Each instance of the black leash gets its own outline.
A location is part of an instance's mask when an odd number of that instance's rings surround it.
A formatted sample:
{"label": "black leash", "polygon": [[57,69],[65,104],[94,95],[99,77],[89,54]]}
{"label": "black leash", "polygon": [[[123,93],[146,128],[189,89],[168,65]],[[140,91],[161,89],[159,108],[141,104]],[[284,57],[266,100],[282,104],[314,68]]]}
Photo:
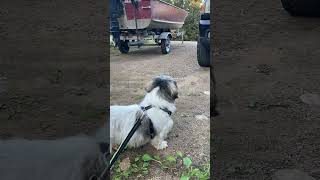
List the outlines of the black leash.
{"label": "black leash", "polygon": [[121,144],[117,151],[116,152],[112,157],[109,164],[108,165],[101,174],[99,178],[96,180],[102,180],[106,178],[107,177],[105,177],[108,171],[110,171],[113,166],[117,160],[120,155],[123,151],[133,135],[138,128],[140,126],[143,119],[141,115],[137,120],[133,127],[130,131],[128,135],[125,139]]}
{"label": "black leash", "polygon": [[125,148],[131,138],[135,132],[141,124],[142,120],[143,120],[142,116],[140,117],[139,117],[133,127],[130,131],[128,135],[125,139],[121,144],[117,151],[115,153],[112,157],[108,165],[103,171],[100,175],[101,176],[94,176],[89,179],[92,180],[105,180],[108,174],[107,172],[109,172],[118,158]]}

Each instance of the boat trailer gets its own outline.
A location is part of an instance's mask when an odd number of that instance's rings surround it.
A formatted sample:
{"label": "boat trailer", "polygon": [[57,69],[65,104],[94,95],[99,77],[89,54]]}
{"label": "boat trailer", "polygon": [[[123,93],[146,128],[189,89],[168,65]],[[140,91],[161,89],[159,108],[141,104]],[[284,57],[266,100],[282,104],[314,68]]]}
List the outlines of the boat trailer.
{"label": "boat trailer", "polygon": [[135,46],[140,47],[147,44],[152,45],[146,42],[154,41],[154,45],[160,46],[162,54],[168,54],[171,49],[171,40],[174,38],[181,37],[183,42],[184,32],[179,31],[183,25],[188,12],[182,9],[160,0],[110,0],[110,32],[116,47],[118,47],[120,52],[125,54],[129,52],[130,46]]}

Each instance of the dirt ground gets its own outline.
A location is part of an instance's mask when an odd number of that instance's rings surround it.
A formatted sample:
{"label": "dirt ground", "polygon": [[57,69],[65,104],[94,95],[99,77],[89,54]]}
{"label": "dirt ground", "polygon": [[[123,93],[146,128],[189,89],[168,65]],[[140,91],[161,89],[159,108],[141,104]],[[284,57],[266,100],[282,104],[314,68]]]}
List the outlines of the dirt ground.
{"label": "dirt ground", "polygon": [[[115,49],[111,55],[110,68],[111,72],[110,81],[111,88],[110,93],[110,101],[111,105],[126,105],[140,102],[146,93],[144,89],[149,81],[154,77],[161,74],[165,74],[174,77],[177,81],[179,92],[179,97],[176,102],[177,111],[173,116],[174,126],[168,138],[168,149],[158,151],[149,144],[140,149],[134,150],[127,150],[123,157],[132,156],[139,154],[149,153],[150,154],[173,155],[177,152],[180,151],[189,156],[193,159],[193,163],[200,164],[208,163],[210,158],[209,156],[210,148],[209,144],[210,126],[209,127],[210,104],[209,95],[205,92],[210,90],[210,79],[209,68],[202,68],[197,64],[196,55],[196,42],[184,42],[184,45],[179,42],[172,42],[172,52],[167,55],[162,55],[159,47],[143,47],[140,49],[137,48],[130,50],[129,54],[125,55],[117,53]],[[152,167],[150,176],[153,179],[174,179],[179,178],[162,171],[160,168]],[[198,115],[204,115],[209,118],[198,119],[195,117]]]}
{"label": "dirt ground", "polygon": [[214,119],[211,127],[215,137],[213,143],[215,164],[213,177],[217,179],[271,179],[271,175],[276,169],[295,168],[304,171],[315,178],[320,180],[320,106],[313,106],[303,103],[299,97],[305,93],[320,94],[320,27],[319,18],[292,17],[282,8],[280,0],[273,0],[267,1],[263,0],[235,1],[227,0],[225,1],[215,1],[213,14],[214,20],[214,70],[216,75],[218,104],[221,115]]}
{"label": "dirt ground", "polygon": [[105,9],[105,5],[96,1],[91,1],[80,2],[72,0],[67,2],[63,1],[26,1],[6,0],[0,2],[0,39],[1,43],[0,56],[0,138],[21,137],[32,139],[51,139],[83,133],[91,133],[106,120],[107,89],[108,85],[107,78],[106,47],[104,36],[105,32],[105,17],[103,13]]}

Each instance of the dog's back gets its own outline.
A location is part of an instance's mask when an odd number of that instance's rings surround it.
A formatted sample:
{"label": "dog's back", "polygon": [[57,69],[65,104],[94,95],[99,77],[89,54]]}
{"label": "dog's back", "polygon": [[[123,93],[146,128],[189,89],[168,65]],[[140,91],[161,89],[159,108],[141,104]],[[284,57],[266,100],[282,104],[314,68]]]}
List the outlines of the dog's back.
{"label": "dog's back", "polygon": [[110,123],[111,137],[114,133],[114,131],[120,131],[123,129],[127,129],[127,127],[133,127],[134,122],[130,121],[132,119],[136,119],[136,113],[141,110],[139,105],[138,105],[134,104],[136,105],[122,106],[110,106]]}
{"label": "dog's back", "polygon": [[130,140],[128,144],[128,147],[138,147],[148,142],[155,132],[154,132],[152,124],[150,118],[143,113],[140,106],[136,104],[135,105],[123,106],[111,106],[110,109],[110,138],[111,144],[121,144],[127,136],[137,120],[137,119],[141,118],[143,119],[141,124]]}

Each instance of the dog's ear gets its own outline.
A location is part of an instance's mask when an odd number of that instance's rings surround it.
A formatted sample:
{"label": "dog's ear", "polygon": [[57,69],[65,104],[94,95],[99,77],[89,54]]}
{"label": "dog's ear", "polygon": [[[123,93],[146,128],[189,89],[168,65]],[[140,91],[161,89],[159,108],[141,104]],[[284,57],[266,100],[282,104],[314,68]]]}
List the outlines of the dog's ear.
{"label": "dog's ear", "polygon": [[154,81],[150,81],[147,85],[145,89],[147,93],[148,92],[149,93],[150,92],[155,88],[155,84]]}

